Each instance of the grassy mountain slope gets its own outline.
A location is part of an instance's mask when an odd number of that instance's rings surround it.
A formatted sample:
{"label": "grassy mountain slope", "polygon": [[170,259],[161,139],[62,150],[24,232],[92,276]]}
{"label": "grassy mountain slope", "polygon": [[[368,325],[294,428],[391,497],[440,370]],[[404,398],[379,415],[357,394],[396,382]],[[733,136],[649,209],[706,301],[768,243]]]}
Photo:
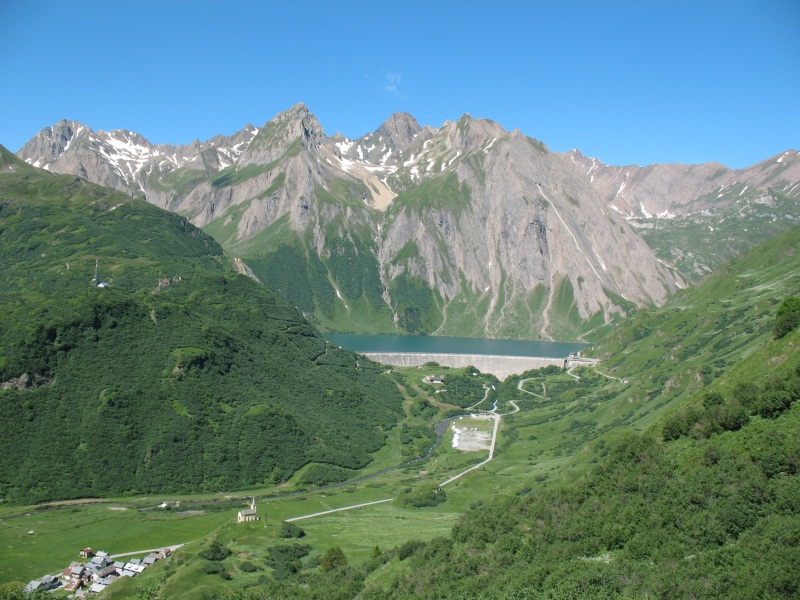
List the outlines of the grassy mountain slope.
{"label": "grassy mountain slope", "polygon": [[[800,199],[783,194],[770,188],[767,194],[757,190],[725,206],[667,219],[636,219],[631,222],[648,244],[660,258],[673,265],[687,281],[696,282],[717,269],[733,258],[765,242],[772,237],[800,223]],[[725,195],[734,196],[745,191],[736,186]]]}
{"label": "grassy mountain slope", "polygon": [[[517,389],[520,378],[507,380],[497,391],[500,407],[513,398],[524,410],[504,418],[495,461],[459,485],[493,490],[463,515],[449,536],[426,542],[410,541],[359,564],[319,570],[313,562],[293,562],[296,573],[275,570],[261,585],[237,592],[236,598],[402,598],[743,597],[790,598],[800,593],[800,409],[800,329],[776,341],[771,330],[782,298],[800,293],[800,229],[794,229],[744,256],[694,290],[688,290],[660,309],[645,311],[598,339],[596,352],[606,357],[598,370],[582,367],[570,375],[545,371],[527,373],[522,388],[543,397],[527,397]],[[448,499],[464,493],[458,485],[447,489]]]}
{"label": "grassy mountain slope", "polygon": [[[249,279],[234,273],[218,244],[182,218],[116,192],[67,176],[57,176],[28,166],[2,149],[0,168],[0,255],[0,418],[5,433],[0,444],[0,496],[12,501],[31,502],[57,498],[146,492],[232,489],[281,481],[309,462],[329,463],[344,468],[363,468],[402,412],[396,387],[374,365],[331,347],[285,301]],[[91,284],[96,258],[100,258],[99,279],[110,286],[102,289]]]}

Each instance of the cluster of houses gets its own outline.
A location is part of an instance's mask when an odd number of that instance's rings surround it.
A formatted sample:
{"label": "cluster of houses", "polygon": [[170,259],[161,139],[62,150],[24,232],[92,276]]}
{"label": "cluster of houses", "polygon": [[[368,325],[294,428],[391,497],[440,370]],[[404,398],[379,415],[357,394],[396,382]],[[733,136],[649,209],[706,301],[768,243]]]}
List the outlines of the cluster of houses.
{"label": "cluster of houses", "polygon": [[72,562],[59,577],[51,575],[32,581],[25,587],[25,591],[30,592],[38,590],[48,591],[64,585],[63,590],[69,592],[74,592],[74,598],[84,598],[89,594],[101,592],[109,585],[121,577],[135,577],[157,561],[170,555],[170,549],[164,549],[154,552],[143,558],[134,558],[127,562],[113,559],[108,553],[101,551],[94,552],[91,548],[86,548],[80,551],[80,558],[86,562]]}

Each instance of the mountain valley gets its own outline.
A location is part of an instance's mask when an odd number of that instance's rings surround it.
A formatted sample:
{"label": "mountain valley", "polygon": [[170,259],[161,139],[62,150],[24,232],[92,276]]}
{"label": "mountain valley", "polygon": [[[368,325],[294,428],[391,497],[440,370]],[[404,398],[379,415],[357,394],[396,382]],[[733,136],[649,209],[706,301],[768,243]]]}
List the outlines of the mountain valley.
{"label": "mountain valley", "polygon": [[[115,583],[104,593],[111,598],[356,598],[602,596],[792,597],[798,590],[798,415],[800,346],[800,228],[795,228],[725,265],[701,284],[679,292],[662,305],[598,330],[593,355],[602,360],[599,366],[533,371],[500,382],[483,378],[484,400],[504,412],[494,461],[447,487],[439,503],[407,505],[401,499],[424,495],[454,473],[479,462],[485,454],[455,451],[449,432],[427,459],[381,474],[381,469],[420,454],[431,442],[429,426],[446,415],[463,414],[455,397],[423,382],[435,372],[467,385],[475,375],[434,365],[386,372],[343,351],[313,357],[324,349],[311,329],[298,329],[297,312],[248,278],[235,274],[213,241],[174,215],[73,178],[39,172],[8,157],[0,175],[3,255],[17,257],[2,273],[10,295],[4,296],[3,361],[4,456],[28,456],[5,462],[2,543],[16,549],[0,566],[4,582],[40,563],[50,569],[68,562],[79,539],[102,540],[117,552],[161,545],[189,542],[139,578]],[[243,478],[279,448],[295,449],[310,434],[325,441],[322,451],[309,446],[305,464],[279,487]],[[99,269],[109,288],[86,287],[93,265],[82,244],[69,244],[73,234],[127,249],[132,262]],[[331,447],[332,428],[352,445],[377,418],[385,441],[362,471],[359,454]],[[335,383],[364,395],[327,413],[311,390],[336,390]],[[108,496],[89,503],[17,506],[20,501],[69,496],[71,490]],[[257,495],[263,522],[239,524],[224,516]],[[194,471],[209,469],[238,446],[239,454],[203,493]],[[369,480],[348,479],[339,488],[316,488],[326,465],[345,477],[373,473]],[[300,529],[283,531],[286,519],[378,501],[375,505],[299,521]],[[784,307],[797,316],[788,330],[774,329]],[[186,509],[152,513],[162,499],[184,504]],[[291,433],[275,426],[279,413],[298,420]],[[160,241],[170,248],[171,264],[147,247]],[[41,304],[55,286],[68,306]],[[155,441],[162,453],[137,454],[144,467],[127,460]],[[311,414],[321,417],[315,434],[300,417]],[[283,353],[306,372],[302,377],[278,357]],[[137,219],[158,235],[138,237]],[[205,325],[182,329],[182,314]],[[262,430],[247,429],[247,420],[261,417]],[[481,398],[480,382],[469,388],[473,401]],[[225,444],[225,430],[240,436],[234,445]],[[286,377],[286,403],[279,396],[280,377]],[[138,488],[118,487],[129,473]],[[202,450],[214,462],[191,463]],[[332,548],[340,549],[339,562],[329,565]],[[157,418],[130,410],[139,403]],[[157,276],[160,271],[180,273],[180,279]],[[373,412],[369,405],[384,397],[383,408]],[[258,392],[234,380],[251,379]],[[209,548],[228,549],[211,560]],[[394,390],[404,409],[395,412]],[[88,309],[90,320],[73,318]],[[358,431],[346,428],[352,416]]]}
{"label": "mountain valley", "polygon": [[[555,154],[539,141],[468,114],[435,130],[400,112],[360,140],[328,135],[304,105],[297,105],[262,126],[186,146],[155,145],[129,131],[97,132],[69,120],[44,130],[15,155],[0,147],[0,416],[4,434],[0,447],[0,546],[9,549],[0,565],[0,598],[20,598],[18,581],[65,567],[82,546],[104,544],[115,553],[186,544],[142,576],[113,583],[106,598],[348,598],[795,597],[800,591],[800,412],[800,209],[800,155],[792,150],[740,171],[714,164],[611,167],[575,151]],[[386,367],[328,343],[318,330],[588,339],[595,364],[533,370],[500,381],[471,367]],[[493,448],[458,449],[451,420],[486,411],[494,419]],[[263,520],[237,524],[235,514],[253,498]]]}

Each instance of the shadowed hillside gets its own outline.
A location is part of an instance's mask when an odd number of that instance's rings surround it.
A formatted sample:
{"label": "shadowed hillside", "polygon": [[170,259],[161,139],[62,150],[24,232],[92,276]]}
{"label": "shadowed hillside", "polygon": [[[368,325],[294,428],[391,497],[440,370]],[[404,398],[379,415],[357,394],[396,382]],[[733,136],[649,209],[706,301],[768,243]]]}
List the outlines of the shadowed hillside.
{"label": "shadowed hillside", "polygon": [[0,417],[4,433],[0,442],[0,497],[17,502],[127,493],[234,489],[282,481],[308,462],[327,463],[348,469],[362,468],[383,444],[386,430],[398,420],[401,399],[394,386],[369,361],[356,362],[355,354],[331,348],[288,303],[255,282],[234,272],[218,244],[183,218],[129,197],[70,176],[54,175],[26,165],[0,148],[0,385]]}

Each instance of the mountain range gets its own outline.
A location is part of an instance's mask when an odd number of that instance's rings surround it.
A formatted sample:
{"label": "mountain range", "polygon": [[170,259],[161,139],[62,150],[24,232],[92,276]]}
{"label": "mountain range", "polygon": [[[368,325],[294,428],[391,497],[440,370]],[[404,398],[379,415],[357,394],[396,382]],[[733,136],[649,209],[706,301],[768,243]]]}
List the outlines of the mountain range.
{"label": "mountain range", "polygon": [[435,128],[421,125],[408,113],[395,113],[375,131],[355,140],[328,134],[304,104],[298,104],[259,127],[248,125],[236,134],[181,146],[155,145],[131,131],[96,132],[78,122],[65,120],[41,131],[16,154],[28,163],[54,172],[71,174],[124,192],[184,216],[215,238],[253,276],[265,282],[321,327],[341,331],[408,332],[498,337],[573,338],[646,305],[661,305],[671,294],[711,272],[736,255],[800,221],[800,152],[791,150],[739,171],[716,163],[613,167],[575,151],[551,152],[544,143],[491,121],[466,115]]}

